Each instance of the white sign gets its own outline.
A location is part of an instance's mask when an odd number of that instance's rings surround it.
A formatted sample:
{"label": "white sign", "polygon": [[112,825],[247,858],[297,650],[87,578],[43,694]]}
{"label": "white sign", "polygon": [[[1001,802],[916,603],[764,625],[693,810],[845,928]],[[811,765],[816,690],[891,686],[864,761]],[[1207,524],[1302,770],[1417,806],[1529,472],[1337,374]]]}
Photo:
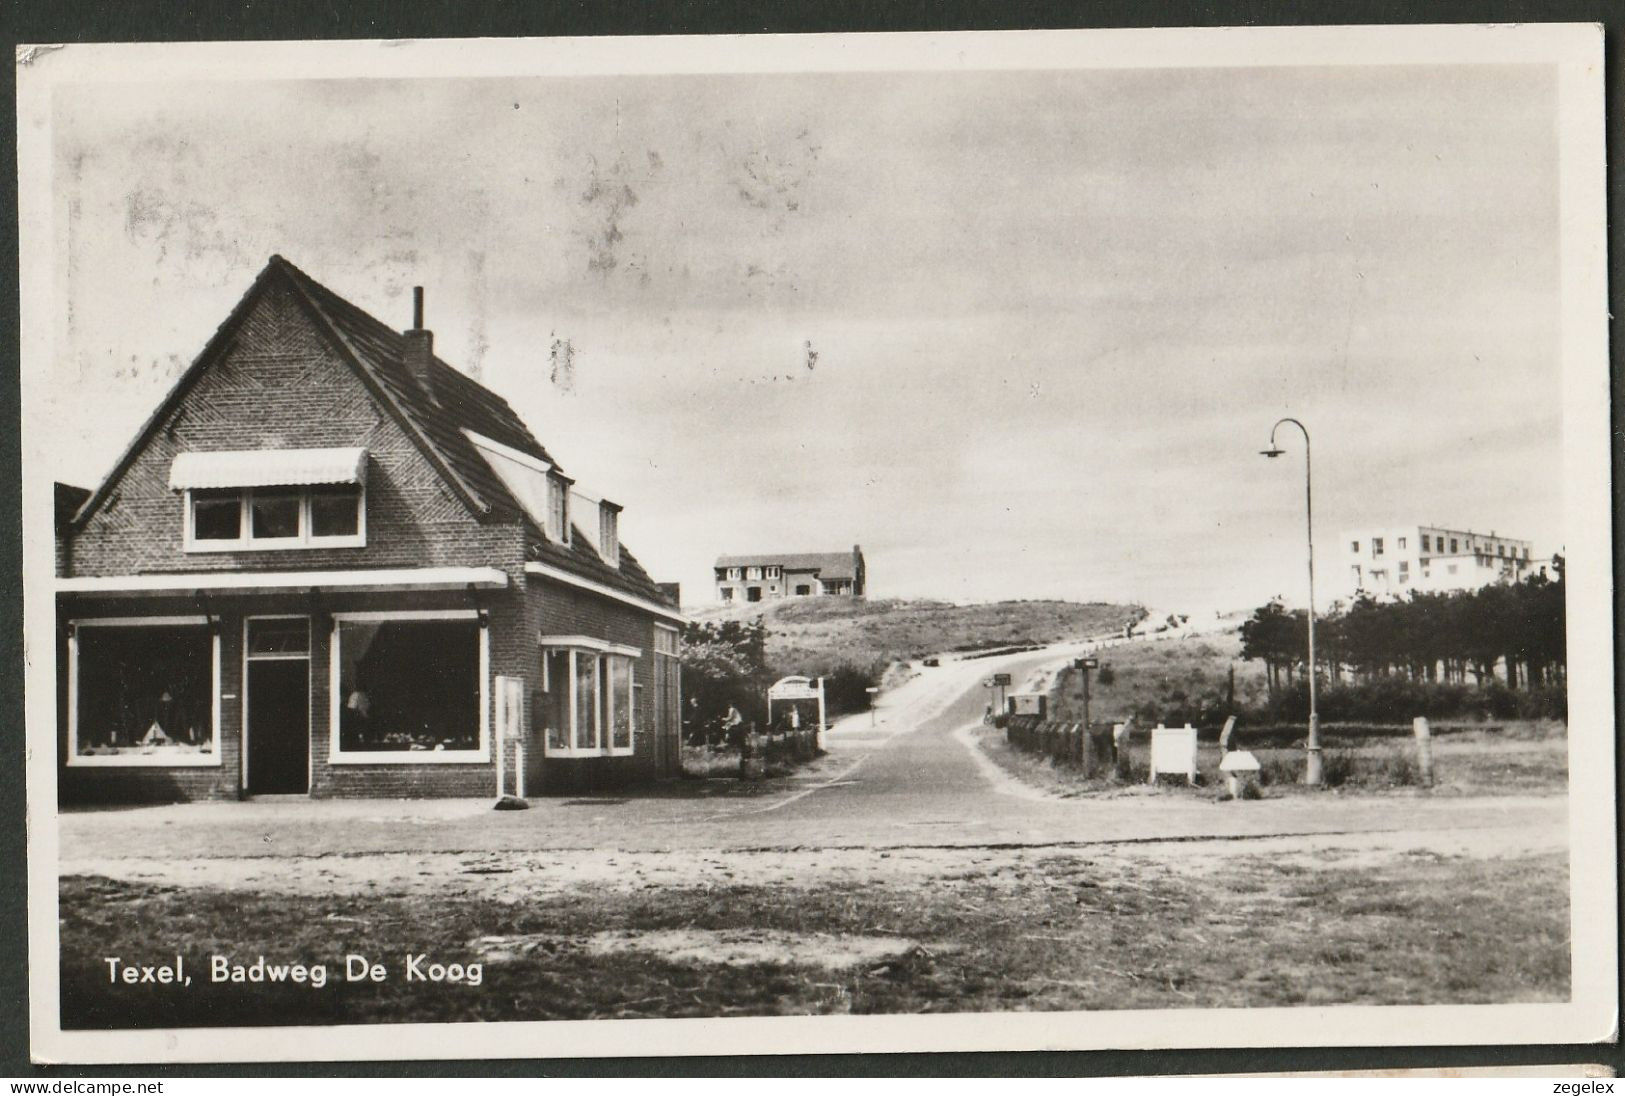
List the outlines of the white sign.
{"label": "white sign", "polygon": [[816,699],[821,696],[818,684],[811,678],[800,676],[791,676],[779,680],[768,689],[769,701],[780,700]]}
{"label": "white sign", "polygon": [[1261,766],[1256,756],[1249,751],[1231,751],[1225,755],[1221,762],[1220,769],[1224,772],[1255,772],[1260,770]]}
{"label": "white sign", "polygon": [[1197,739],[1196,729],[1188,724],[1181,728],[1167,728],[1160,725],[1153,730],[1151,737],[1150,781],[1154,783],[1160,773],[1183,774],[1189,783],[1194,783],[1196,775]]}

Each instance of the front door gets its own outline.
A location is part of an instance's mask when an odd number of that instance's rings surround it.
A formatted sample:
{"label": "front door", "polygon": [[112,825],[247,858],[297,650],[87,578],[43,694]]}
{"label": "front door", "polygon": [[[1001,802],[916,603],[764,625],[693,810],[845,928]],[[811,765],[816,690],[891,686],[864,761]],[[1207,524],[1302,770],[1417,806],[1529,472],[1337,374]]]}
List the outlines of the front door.
{"label": "front door", "polygon": [[257,618],[247,621],[245,692],[245,717],[247,788],[249,794],[303,794],[309,791],[310,701],[308,618]]}

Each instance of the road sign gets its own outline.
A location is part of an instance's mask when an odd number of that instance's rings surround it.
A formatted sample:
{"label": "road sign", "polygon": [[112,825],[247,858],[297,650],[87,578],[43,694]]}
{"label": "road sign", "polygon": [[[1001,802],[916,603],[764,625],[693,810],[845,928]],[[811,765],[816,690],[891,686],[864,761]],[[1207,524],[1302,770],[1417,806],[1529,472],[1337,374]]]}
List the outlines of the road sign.
{"label": "road sign", "polygon": [[1090,670],[1097,669],[1099,665],[1099,658],[1091,657],[1082,657],[1074,661],[1074,668],[1082,670]]}
{"label": "road sign", "polygon": [[1005,673],[994,674],[992,681],[995,686],[1009,686],[1012,682],[1011,674]]}

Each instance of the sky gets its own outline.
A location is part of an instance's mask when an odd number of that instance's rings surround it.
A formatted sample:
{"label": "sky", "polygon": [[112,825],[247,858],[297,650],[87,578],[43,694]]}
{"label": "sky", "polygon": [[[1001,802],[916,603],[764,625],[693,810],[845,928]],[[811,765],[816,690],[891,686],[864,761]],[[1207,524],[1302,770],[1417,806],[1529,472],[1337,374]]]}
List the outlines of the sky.
{"label": "sky", "polygon": [[389,323],[410,326],[410,287],[423,284],[438,354],[505,396],[582,488],[623,504],[622,538],[657,579],[681,581],[686,602],[708,601],[717,554],[864,548],[874,597],[1108,599],[1193,611],[1251,607],[1276,594],[1300,605],[1306,590],[1302,438],[1282,433],[1285,460],[1259,458],[1278,417],[1297,416],[1312,432],[1319,602],[1337,593],[1332,565],[1344,529],[1420,522],[1531,539],[1538,555],[1562,548],[1556,82],[1547,66],[1352,67],[266,81],[63,86],[53,102],[56,331],[50,397],[34,409],[30,469],[92,487],[274,252]]}

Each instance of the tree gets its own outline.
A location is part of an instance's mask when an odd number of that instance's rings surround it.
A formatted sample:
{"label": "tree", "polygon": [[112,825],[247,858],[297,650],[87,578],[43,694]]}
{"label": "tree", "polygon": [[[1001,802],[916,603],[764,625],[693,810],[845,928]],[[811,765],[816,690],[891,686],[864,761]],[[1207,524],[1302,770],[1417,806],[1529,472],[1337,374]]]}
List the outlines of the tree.
{"label": "tree", "polygon": [[692,745],[703,745],[715,741],[730,708],[737,708],[747,727],[752,723],[765,724],[765,691],[774,679],[765,658],[767,628],[760,618],[749,621],[731,620],[684,624],[681,649],[684,693],[684,737]]}

